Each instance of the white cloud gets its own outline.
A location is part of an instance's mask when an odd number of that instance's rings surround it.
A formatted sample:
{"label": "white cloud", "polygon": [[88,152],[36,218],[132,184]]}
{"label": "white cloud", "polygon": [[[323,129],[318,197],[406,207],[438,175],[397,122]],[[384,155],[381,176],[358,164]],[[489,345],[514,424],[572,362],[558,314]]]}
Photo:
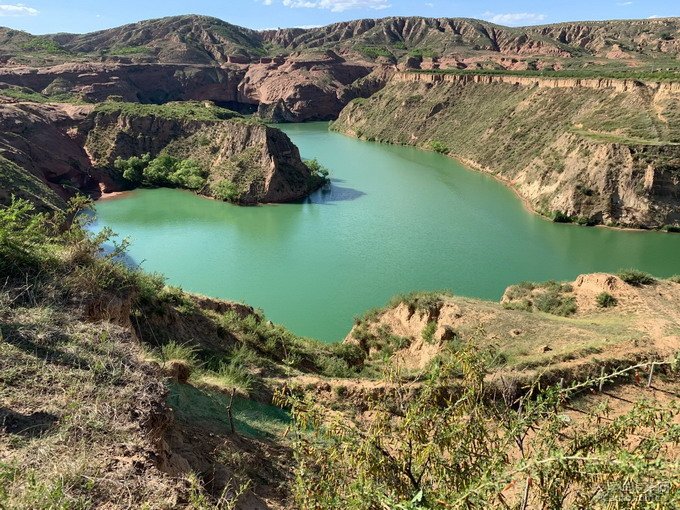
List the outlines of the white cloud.
{"label": "white cloud", "polygon": [[293,8],[311,8],[326,9],[335,12],[342,12],[355,9],[361,9],[382,10],[390,7],[388,0],[283,0],[283,5]]}
{"label": "white cloud", "polygon": [[0,4],[0,16],[34,16],[40,13],[38,10],[20,3],[16,4]]}
{"label": "white cloud", "polygon": [[544,21],[546,18],[546,14],[534,13],[495,13],[486,11],[483,15],[483,18],[494,23],[505,25],[517,25],[537,23]]}
{"label": "white cloud", "polygon": [[424,4],[426,7],[433,8],[434,6],[434,4],[430,2],[428,2]]}
{"label": "white cloud", "polygon": [[616,4],[619,6],[629,6],[634,4],[634,2],[632,1],[626,1],[624,2],[620,2]]}
{"label": "white cloud", "polygon": [[263,0],[262,2],[265,6],[269,6],[272,5],[273,1],[274,0]]}

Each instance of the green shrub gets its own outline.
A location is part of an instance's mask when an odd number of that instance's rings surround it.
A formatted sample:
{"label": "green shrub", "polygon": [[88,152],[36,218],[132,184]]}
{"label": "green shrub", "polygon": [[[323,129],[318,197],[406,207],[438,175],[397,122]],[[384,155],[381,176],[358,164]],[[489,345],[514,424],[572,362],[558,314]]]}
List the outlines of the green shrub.
{"label": "green shrub", "polygon": [[36,51],[51,54],[60,54],[67,53],[67,51],[54,41],[48,38],[39,36],[34,36],[29,40],[20,44],[22,50],[31,51]]}
{"label": "green shrub", "polygon": [[608,308],[613,307],[617,305],[618,301],[614,296],[606,292],[601,292],[596,298],[597,305],[601,308]]}
{"label": "green shrub", "polygon": [[449,291],[435,291],[433,292],[414,292],[398,295],[390,300],[388,307],[393,308],[403,303],[408,306],[410,310],[427,313],[431,315],[436,314],[444,303],[444,299],[453,296]]}
{"label": "green shrub", "polygon": [[224,384],[238,389],[246,393],[248,393],[253,390],[255,379],[251,371],[261,363],[256,353],[246,345],[242,344],[233,350],[229,356],[228,361],[220,361],[214,375]]}
{"label": "green shrub", "polygon": [[245,367],[228,363],[223,363],[218,369],[216,373],[217,378],[225,385],[238,389],[247,394],[252,391],[254,380],[253,376]]}
{"label": "green shrub", "polygon": [[517,301],[511,301],[502,303],[503,308],[509,310],[516,310],[520,311],[531,312],[533,307],[531,301],[525,299],[521,299]]}
{"label": "green shrub", "polygon": [[329,170],[325,167],[319,163],[318,159],[313,159],[305,162],[306,165],[310,171],[313,177],[318,177],[327,180],[329,176]]}
{"label": "green shrub", "polygon": [[573,222],[573,218],[561,211],[553,211],[552,216],[552,218],[553,222],[558,223],[571,223]]}
{"label": "green shrub", "polygon": [[151,160],[150,154],[147,153],[140,157],[133,156],[126,160],[119,157],[114,161],[114,168],[119,171],[124,178],[135,185],[139,185],[142,183],[144,170],[147,168]]}
{"label": "green shrub", "polygon": [[127,181],[136,186],[143,185],[153,187],[176,187],[193,190],[198,190],[204,187],[206,183],[207,172],[201,167],[199,163],[190,159],[182,160],[163,153],[152,160],[149,154],[145,154],[141,157],[134,156],[127,159],[117,158],[114,163],[114,167]]}
{"label": "green shrub", "polygon": [[415,57],[428,58],[438,58],[439,54],[435,51],[431,49],[427,48],[422,48],[420,49],[414,49],[410,51],[409,55]]}
{"label": "green shrub", "polygon": [[432,141],[429,145],[431,150],[441,154],[447,154],[451,151],[450,150],[445,144],[439,141]]}
{"label": "green shrub", "polygon": [[506,297],[512,300],[523,298],[531,294],[534,289],[538,287],[537,283],[525,281],[515,285],[509,287],[506,292]]}
{"label": "green shrub", "polygon": [[319,362],[319,366],[321,373],[328,377],[347,378],[354,376],[356,373],[348,364],[345,360],[335,357],[320,357]]}
{"label": "green shrub", "polygon": [[120,46],[114,47],[107,52],[112,55],[118,55],[122,56],[127,55],[134,55],[145,54],[150,52],[149,48],[145,46]]}
{"label": "green shrub", "polygon": [[189,159],[187,160],[183,160],[175,163],[173,172],[170,177],[172,183],[181,188],[193,190],[198,190],[204,187],[206,183],[207,172],[194,160]]}
{"label": "green shrub", "polygon": [[230,202],[237,202],[240,197],[240,193],[236,185],[227,179],[223,179],[211,185],[211,192],[214,197],[219,200]]}
{"label": "green shrub", "polygon": [[390,50],[384,47],[374,46],[361,46],[356,49],[363,55],[368,58],[375,59],[379,57],[388,57],[386,58],[394,57]]}
{"label": "green shrub", "polygon": [[656,281],[654,277],[647,273],[634,269],[630,269],[626,270],[622,270],[617,273],[617,276],[626,283],[630,285],[635,286],[651,285]]}
{"label": "green shrub", "polygon": [[574,314],[577,310],[576,299],[572,296],[566,297],[561,295],[558,291],[551,291],[549,290],[536,296],[533,303],[537,309],[543,312],[566,317]]}
{"label": "green shrub", "polygon": [[159,186],[171,186],[173,183],[171,177],[175,170],[175,166],[179,161],[175,158],[166,154],[163,154],[150,161],[148,165],[143,171],[143,182],[148,185]]}
{"label": "green shrub", "polygon": [[160,347],[157,351],[159,357],[161,361],[166,362],[175,360],[184,362],[189,366],[193,368],[198,365],[198,359],[196,347],[186,344],[180,344],[174,341],[170,341]]}
{"label": "green shrub", "polygon": [[346,362],[349,367],[358,367],[362,365],[366,357],[366,353],[357,345],[344,343],[331,344],[331,348],[333,355],[340,358]]}
{"label": "green shrub", "polygon": [[47,216],[40,214],[36,214],[34,206],[26,200],[13,198],[9,206],[0,208],[0,275],[8,276],[27,267],[34,267],[38,265],[47,251],[48,232],[46,228]]}
{"label": "green shrub", "polygon": [[437,323],[434,321],[429,321],[425,327],[422,332],[422,338],[426,343],[430,344],[434,342],[434,335],[436,331],[437,327]]}
{"label": "green shrub", "polygon": [[667,280],[672,282],[680,284],[680,275],[676,275],[669,277]]}

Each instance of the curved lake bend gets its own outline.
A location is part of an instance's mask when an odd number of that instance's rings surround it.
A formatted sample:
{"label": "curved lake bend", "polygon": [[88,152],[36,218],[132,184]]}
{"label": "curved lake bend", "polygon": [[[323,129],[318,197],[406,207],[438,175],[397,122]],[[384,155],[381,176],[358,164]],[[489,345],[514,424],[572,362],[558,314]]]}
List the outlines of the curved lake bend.
{"label": "curved lake bend", "polygon": [[415,290],[449,289],[461,295],[498,300],[507,286],[524,280],[571,279],[582,273],[636,267],[663,277],[680,273],[680,235],[576,227],[550,223],[526,211],[512,192],[490,177],[467,169],[447,157],[414,149],[363,142],[328,131],[326,123],[282,126],[307,158],[316,158],[330,169],[333,183],[331,192],[318,192],[303,203],[244,208],[200,198],[188,192],[164,189],[136,191],[123,197],[97,203],[98,222],[131,239],[130,256],[147,270],[164,273],[170,283],[198,293],[245,302],[263,309],[270,320],[284,324],[296,333],[328,341],[339,340],[349,332],[354,316],[385,303],[395,294]]}

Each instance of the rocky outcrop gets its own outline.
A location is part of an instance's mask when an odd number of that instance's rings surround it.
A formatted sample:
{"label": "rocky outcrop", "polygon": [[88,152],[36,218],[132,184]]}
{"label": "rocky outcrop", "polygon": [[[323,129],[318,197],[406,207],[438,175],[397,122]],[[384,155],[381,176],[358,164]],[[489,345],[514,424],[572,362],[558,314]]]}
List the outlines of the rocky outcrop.
{"label": "rocky outcrop", "polygon": [[182,100],[209,100],[221,103],[234,103],[238,101],[238,86],[246,71],[237,67],[223,68],[207,65],[167,64],[76,63],[75,63],[40,68],[20,66],[0,68],[0,83],[27,88],[47,95],[70,94],[90,102],[102,102],[110,96],[120,96],[127,101],[149,103],[159,103]]}
{"label": "rocky outcrop", "polygon": [[667,81],[645,81],[637,79],[597,78],[575,78],[565,77],[556,78],[537,76],[521,76],[509,74],[486,75],[478,74],[434,73],[422,72],[399,72],[392,77],[390,81],[403,82],[430,83],[435,84],[439,83],[468,84],[501,84],[516,85],[524,87],[551,88],[584,88],[598,90],[606,90],[620,92],[629,92],[644,88],[648,89],[654,92],[663,92],[673,94],[680,94],[680,81],[675,82]]}
{"label": "rocky outcrop", "polygon": [[369,99],[350,103],[334,125],[335,129],[367,139],[418,146],[449,154],[478,169],[491,173],[511,186],[534,210],[562,221],[572,220],[584,223],[656,228],[680,224],[680,88],[676,82],[648,83],[630,80],[607,80],[550,79],[507,76],[485,76],[402,73],[395,76],[389,85]]}
{"label": "rocky outcrop", "polygon": [[[97,184],[92,175],[90,161],[73,128],[85,119],[91,107],[45,105],[32,103],[0,104],[0,155],[9,162],[8,168],[14,170],[14,176],[9,178],[6,171],[2,174],[4,202],[8,201],[13,194],[29,199],[42,206],[52,207],[63,203],[57,197],[65,198],[75,190],[91,192],[97,189]],[[28,187],[20,185],[20,181],[31,182]]]}
{"label": "rocky outcrop", "polygon": [[274,59],[270,62],[250,65],[238,88],[240,102],[259,105],[259,113],[262,118],[286,122],[313,120],[334,120],[349,100],[358,97],[358,92],[347,97],[348,90],[354,83],[370,74],[373,70],[373,66],[367,63],[350,63],[330,50],[319,55],[295,54],[285,59]]}
{"label": "rocky outcrop", "polygon": [[101,102],[112,96],[118,96],[126,101],[148,103],[161,103],[190,100],[209,100],[236,109],[260,109],[261,118],[291,122],[334,119],[349,100],[369,94],[377,88],[355,84],[372,73],[375,68],[368,63],[351,63],[330,52],[322,55],[296,54],[284,59],[263,59],[264,63],[216,67],[207,65],[165,64],[77,63],[42,68],[24,67],[0,68],[0,87],[22,87],[49,96],[70,96],[89,102]]}
{"label": "rocky outcrop", "polygon": [[[437,358],[456,351],[466,340],[478,348],[486,347],[490,358],[501,365],[510,364],[527,369],[550,365],[550,369],[559,373],[565,368],[559,364],[592,364],[599,369],[603,354],[612,359],[633,359],[651,353],[661,357],[673,355],[680,337],[677,327],[680,323],[680,284],[671,281],[655,280],[648,285],[633,285],[612,274],[589,274],[580,276],[572,283],[547,282],[543,284],[525,283],[508,288],[500,304],[434,293],[412,294],[396,299],[388,307],[372,312],[358,321],[345,339],[345,343],[359,346],[370,358],[380,359],[386,356],[401,370],[419,371],[435,362]],[[567,299],[572,311],[567,318],[555,304]],[[604,293],[610,298],[605,307],[598,298]],[[620,328],[611,329],[611,324],[619,324]],[[539,301],[548,294],[550,298]]]}
{"label": "rocky outcrop", "polygon": [[[127,158],[148,153],[155,156],[163,151],[179,158],[195,160],[209,172],[209,180],[230,180],[239,194],[241,203],[285,202],[301,198],[320,185],[302,161],[298,150],[286,135],[279,130],[238,118],[231,120],[200,120],[189,118],[169,118],[149,107],[141,114],[127,114],[109,109],[104,112],[91,106],[51,105],[32,103],[10,103],[0,105],[0,175],[1,187],[0,200],[7,202],[13,193],[31,200],[42,206],[51,208],[63,206],[63,200],[79,191],[97,197],[104,193],[129,189],[130,183],[112,168],[116,157]],[[210,194],[210,188],[206,187],[203,194]]]}
{"label": "rocky outcrop", "polygon": [[[104,112],[96,109],[79,128],[85,139],[85,146],[105,192],[124,190],[126,185],[113,170],[114,161],[119,157],[124,159],[149,153],[153,158],[163,152],[182,159],[192,159],[209,171],[209,183],[225,179],[235,185],[239,195],[238,201],[243,204],[286,202],[302,198],[321,185],[302,161],[298,149],[282,131],[242,119],[226,121],[212,121],[168,118],[161,115],[128,113],[124,109]],[[211,196],[210,186],[199,192]]]}

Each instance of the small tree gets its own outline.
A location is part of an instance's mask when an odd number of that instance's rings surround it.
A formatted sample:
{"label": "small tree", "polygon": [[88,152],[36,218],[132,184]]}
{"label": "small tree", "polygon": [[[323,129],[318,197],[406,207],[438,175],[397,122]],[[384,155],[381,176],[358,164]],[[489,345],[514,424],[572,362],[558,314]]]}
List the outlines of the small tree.
{"label": "small tree", "polygon": [[178,163],[178,159],[166,154],[162,154],[152,160],[143,172],[143,179],[145,184],[159,186],[173,185],[172,176]]}
{"label": "small tree", "polygon": [[193,190],[198,190],[204,187],[206,183],[206,176],[207,172],[194,160],[184,160],[176,163],[174,171],[170,177],[171,182],[180,187]]}
{"label": "small tree", "polygon": [[150,154],[146,153],[141,158],[134,156],[126,160],[119,157],[114,161],[114,168],[119,171],[122,176],[131,183],[135,185],[141,184],[144,171],[149,164],[151,160]]}

